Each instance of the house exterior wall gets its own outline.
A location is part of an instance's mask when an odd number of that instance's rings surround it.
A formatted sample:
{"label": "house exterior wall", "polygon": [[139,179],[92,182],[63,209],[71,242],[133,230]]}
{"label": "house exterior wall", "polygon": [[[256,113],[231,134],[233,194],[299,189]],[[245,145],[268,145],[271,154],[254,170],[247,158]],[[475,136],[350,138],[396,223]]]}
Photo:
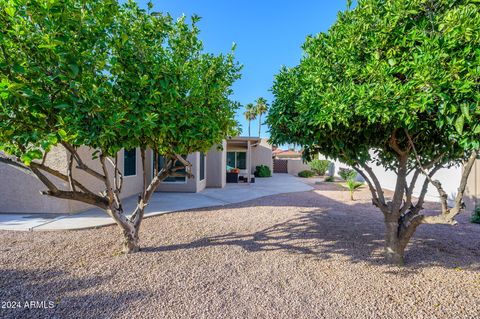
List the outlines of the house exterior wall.
{"label": "house exterior wall", "polygon": [[302,159],[295,159],[289,158],[291,159],[286,159],[287,161],[287,169],[288,173],[292,175],[297,176],[300,171],[309,170],[311,170],[310,166],[302,161]]}
{"label": "house exterior wall", "polygon": [[207,178],[206,183],[206,187],[219,188],[223,188],[226,183],[226,156],[227,144],[225,140],[221,146],[223,150],[218,150],[218,144],[211,148],[207,154],[207,167],[206,172]]}
{"label": "house exterior wall", "polygon": [[262,138],[257,146],[251,147],[252,157],[251,170],[252,174],[256,169],[256,166],[265,165],[269,167],[272,172],[273,172],[272,146],[267,142],[267,139]]}
{"label": "house exterior wall", "polygon": [[[27,174],[19,169],[14,168],[5,164],[0,164],[0,213],[63,213],[69,211],[69,201],[57,199],[40,194],[40,190],[46,190],[46,188],[36,177]],[[61,148],[54,148],[49,155],[46,162],[51,167],[65,173],[66,171],[66,165],[67,153]],[[67,187],[66,183],[55,178],[52,178],[58,187]]]}
{"label": "house exterior wall", "polygon": [[206,181],[198,182],[199,172],[199,167],[200,153],[198,152],[187,155],[187,159],[192,165],[192,171],[194,175],[194,178],[187,178],[185,183],[177,182],[178,183],[164,182],[160,183],[156,190],[158,192],[187,192],[193,193],[198,192],[204,189],[206,185]]}
{"label": "house exterior wall", "polygon": [[[93,206],[77,201],[59,199],[40,194],[40,191],[47,190],[45,186],[33,176],[28,175],[21,171],[6,165],[0,164],[0,213],[69,213],[81,211],[92,208]],[[122,192],[120,197],[123,198],[138,194],[142,191],[143,182],[141,173],[142,169],[141,159],[139,150],[137,149],[136,175],[125,177]],[[56,147],[48,154],[46,162],[47,165],[65,174],[67,170],[67,152],[61,147]],[[102,182],[74,166],[72,171],[74,176],[80,183],[93,192],[97,193],[104,190],[105,186]],[[82,160],[91,168],[101,173],[102,169],[98,160],[93,160],[92,157],[93,150],[87,147],[80,147],[77,151]],[[46,173],[49,178],[50,176],[57,186],[62,189],[68,189],[68,184]],[[123,157],[124,153],[123,150],[118,153],[118,162],[120,170],[123,172]],[[107,164],[111,181],[113,181],[113,167]],[[26,195],[22,197],[17,195],[20,193]]]}
{"label": "house exterior wall", "polygon": [[[80,202],[53,198],[38,193],[47,188],[33,176],[28,175],[21,171],[4,164],[0,164],[0,213],[69,213],[82,211],[93,207]],[[223,188],[226,183],[226,154],[227,150],[247,151],[247,147],[235,147],[229,149],[225,140],[222,144],[223,150],[218,151],[216,146],[207,152],[205,162],[205,179],[200,182],[200,153],[198,152],[188,155],[187,159],[192,165],[194,178],[189,179],[184,183],[161,183],[156,191],[175,192],[199,192],[208,187]],[[143,171],[140,150],[136,148],[136,175],[124,177],[121,198],[133,196],[141,193],[143,185]],[[254,171],[256,166],[262,164],[273,168],[272,155],[272,150],[266,139],[262,139],[257,146],[251,148],[252,156],[251,161],[246,165]],[[62,147],[57,147],[52,150],[47,158],[47,165],[65,174],[67,170],[67,151]],[[104,183],[74,166],[73,171],[74,177],[87,188],[96,193],[104,190]],[[91,168],[101,173],[102,169],[98,160],[92,160],[93,150],[87,147],[80,147],[77,151],[84,162]],[[153,153],[150,149],[146,151],[146,170],[149,183],[153,177]],[[119,170],[124,171],[124,153],[122,149],[118,155]],[[67,183],[52,177],[57,186],[62,189],[68,189]],[[107,163],[110,178],[113,182],[113,166]],[[22,198],[19,194],[26,194]],[[245,175],[248,170],[244,170]]]}
{"label": "house exterior wall", "polygon": [[476,206],[480,205],[480,160],[477,160],[473,168],[468,181],[465,199],[466,207],[466,211],[473,211]]}
{"label": "house exterior wall", "polygon": [[[126,198],[131,196],[141,194],[143,185],[142,167],[140,151],[137,147],[136,152],[136,175],[132,176],[124,176],[123,181],[122,191],[119,198]],[[86,187],[96,193],[104,191],[105,187],[102,181],[99,180],[79,169],[74,168],[73,173],[76,179]],[[92,159],[93,149],[86,147],[80,147],[77,152],[85,163],[87,165],[91,168],[100,173],[102,173],[102,168],[98,159]],[[69,208],[69,212],[76,212],[92,208],[93,206],[80,202],[74,201],[68,201],[70,206]],[[121,172],[124,172],[124,149],[118,152],[118,165]],[[114,169],[111,164],[107,162],[107,166],[110,179],[113,186]]]}

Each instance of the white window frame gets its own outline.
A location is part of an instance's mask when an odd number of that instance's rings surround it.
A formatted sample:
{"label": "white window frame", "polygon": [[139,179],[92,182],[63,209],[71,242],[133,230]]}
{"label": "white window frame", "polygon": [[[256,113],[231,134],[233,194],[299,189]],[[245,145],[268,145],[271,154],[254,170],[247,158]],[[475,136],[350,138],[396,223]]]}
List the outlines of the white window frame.
{"label": "white window frame", "polygon": [[[184,181],[164,181],[166,180],[161,181],[161,184],[187,184],[188,182],[186,175],[184,178]],[[151,155],[152,161],[152,171],[151,174],[153,179],[154,177],[154,152],[152,152],[152,157]],[[159,157],[161,156],[160,154]]]}

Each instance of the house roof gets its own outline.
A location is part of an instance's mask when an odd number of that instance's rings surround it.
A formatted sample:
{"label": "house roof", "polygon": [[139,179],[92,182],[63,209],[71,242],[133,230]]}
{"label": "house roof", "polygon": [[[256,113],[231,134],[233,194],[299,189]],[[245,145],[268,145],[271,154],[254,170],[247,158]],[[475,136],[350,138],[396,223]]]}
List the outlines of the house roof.
{"label": "house roof", "polygon": [[249,141],[258,142],[263,138],[259,137],[251,137],[241,136],[237,136],[235,137],[231,137],[226,140],[229,141]]}
{"label": "house roof", "polygon": [[280,157],[288,158],[289,157],[294,157],[292,158],[301,157],[303,152],[299,151],[285,150],[277,149],[272,152],[273,156]]}

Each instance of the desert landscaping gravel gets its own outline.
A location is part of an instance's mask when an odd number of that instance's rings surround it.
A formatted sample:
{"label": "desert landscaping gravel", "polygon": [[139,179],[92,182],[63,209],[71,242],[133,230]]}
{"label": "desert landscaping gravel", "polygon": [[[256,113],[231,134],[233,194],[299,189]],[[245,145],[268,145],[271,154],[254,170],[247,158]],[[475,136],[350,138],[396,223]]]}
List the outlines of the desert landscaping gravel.
{"label": "desert landscaping gravel", "polygon": [[[277,195],[229,206],[174,213],[145,219],[141,230],[142,252],[131,255],[119,255],[119,230],[113,226],[90,230],[50,232],[0,232],[0,318],[480,318],[480,225],[469,224],[467,212],[460,216],[458,226],[427,225],[420,228],[407,252],[404,267],[389,266],[382,262],[383,224],[381,213],[373,206],[365,189],[356,194],[357,201],[348,201],[349,193],[332,184],[324,184],[309,192]],[[24,306],[25,301],[53,301],[53,309],[30,309]],[[4,309],[7,301],[22,303],[22,308]]]}

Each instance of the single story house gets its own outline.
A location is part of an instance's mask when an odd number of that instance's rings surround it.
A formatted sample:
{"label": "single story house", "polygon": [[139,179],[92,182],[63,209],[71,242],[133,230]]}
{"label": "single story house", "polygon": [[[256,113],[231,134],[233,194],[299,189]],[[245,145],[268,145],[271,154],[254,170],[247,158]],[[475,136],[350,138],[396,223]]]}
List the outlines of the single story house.
{"label": "single story house", "polygon": [[[253,176],[256,165],[266,165],[273,169],[272,154],[272,148],[265,138],[251,137],[235,137],[224,141],[221,145],[215,145],[206,153],[197,152],[185,156],[192,165],[193,178],[177,177],[169,177],[160,184],[156,191],[163,192],[199,192],[207,188],[223,188],[226,184],[227,171],[237,167],[240,171],[239,175],[246,177]],[[46,189],[41,182],[19,170],[5,164],[0,163],[0,213],[68,213],[81,211],[91,208],[89,205],[74,201],[52,198],[39,193]],[[121,150],[118,155],[119,166],[124,176],[124,183],[121,196],[124,198],[139,194],[142,190],[142,167],[139,148],[134,150]],[[46,164],[64,173],[67,169],[67,152],[64,148],[58,147],[49,154]],[[98,192],[102,191],[103,185],[89,175],[78,169],[74,168],[74,175],[76,179],[88,188]],[[86,147],[81,147],[78,152],[87,165],[100,170],[98,162],[91,160],[92,150]],[[153,178],[153,152],[148,149],[146,167],[149,178]],[[67,184],[57,179],[57,184],[67,190]]]}

